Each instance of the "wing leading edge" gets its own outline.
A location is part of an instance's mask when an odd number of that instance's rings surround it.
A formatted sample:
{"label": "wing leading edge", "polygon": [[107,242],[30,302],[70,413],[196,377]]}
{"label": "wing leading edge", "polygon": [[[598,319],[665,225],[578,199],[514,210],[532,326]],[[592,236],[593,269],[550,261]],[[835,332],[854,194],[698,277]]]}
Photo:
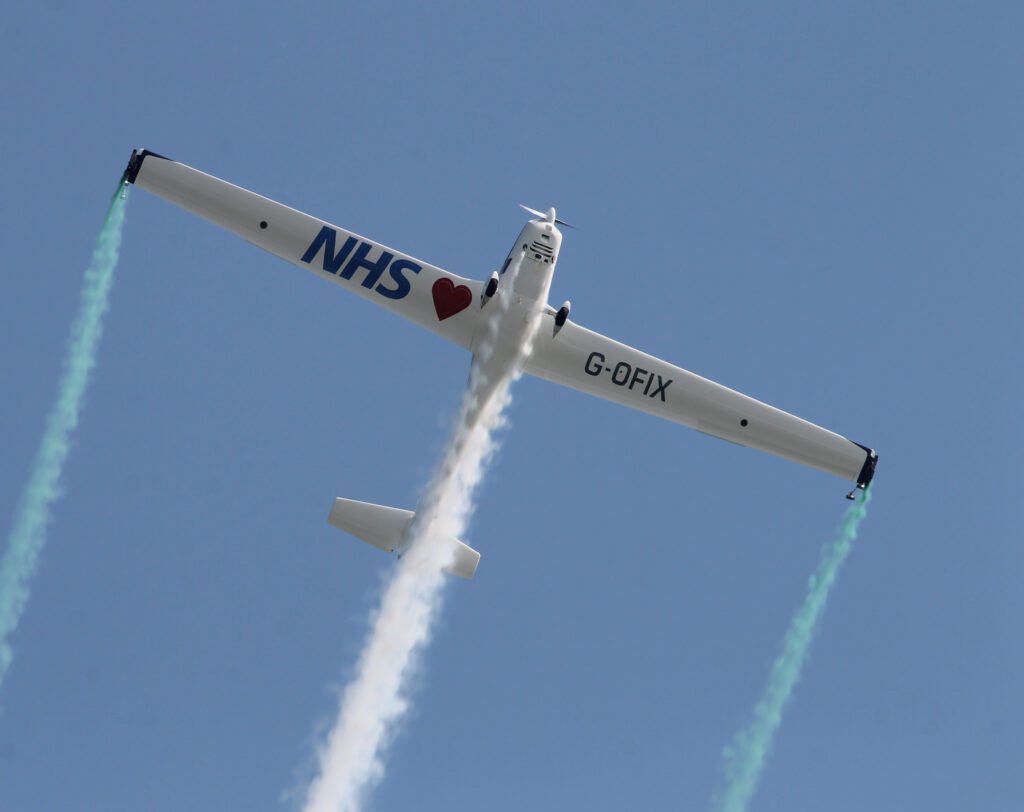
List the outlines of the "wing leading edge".
{"label": "wing leading edge", "polygon": [[819,426],[568,321],[554,337],[553,313],[547,313],[535,339],[534,350],[525,363],[525,371],[535,376],[696,429],[701,432],[778,456],[840,477],[866,489],[873,476],[878,457],[874,451]]}

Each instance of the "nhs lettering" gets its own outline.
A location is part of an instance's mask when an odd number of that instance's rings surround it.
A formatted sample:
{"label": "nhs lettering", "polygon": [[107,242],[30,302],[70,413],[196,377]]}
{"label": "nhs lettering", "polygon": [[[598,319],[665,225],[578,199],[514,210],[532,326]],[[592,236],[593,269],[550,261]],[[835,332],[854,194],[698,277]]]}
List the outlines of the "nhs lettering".
{"label": "nhs lettering", "polygon": [[[337,231],[325,225],[313,240],[301,258],[302,263],[312,264],[317,255],[323,250],[322,266],[324,271],[350,281],[357,270],[362,269],[366,272],[361,284],[387,298],[397,300],[404,298],[411,290],[411,283],[403,272],[420,273],[422,266],[406,258],[394,261],[394,255],[369,242],[361,241],[353,236],[348,236],[343,244],[336,250]],[[375,259],[368,259],[371,250],[380,250],[380,256]],[[378,280],[387,271],[390,278],[378,284]]]}

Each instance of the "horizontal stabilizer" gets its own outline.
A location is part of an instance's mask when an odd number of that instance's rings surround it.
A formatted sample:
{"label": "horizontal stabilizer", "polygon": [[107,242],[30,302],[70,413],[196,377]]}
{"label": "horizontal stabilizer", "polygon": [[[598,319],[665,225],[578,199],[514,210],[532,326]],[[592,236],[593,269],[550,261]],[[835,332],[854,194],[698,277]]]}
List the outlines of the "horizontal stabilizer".
{"label": "horizontal stabilizer", "polygon": [[[414,516],[412,511],[338,497],[335,501],[328,518],[330,524],[388,553],[393,553],[405,540],[408,527]],[[449,537],[455,550],[453,562],[443,571],[464,578],[472,578],[480,558],[480,553],[454,537]]]}

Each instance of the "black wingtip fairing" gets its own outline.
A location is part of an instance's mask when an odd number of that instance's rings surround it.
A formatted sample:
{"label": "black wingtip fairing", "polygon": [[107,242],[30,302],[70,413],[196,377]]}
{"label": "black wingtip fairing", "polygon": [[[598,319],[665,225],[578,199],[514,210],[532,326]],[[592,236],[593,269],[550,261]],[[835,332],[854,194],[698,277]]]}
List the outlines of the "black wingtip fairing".
{"label": "black wingtip fairing", "polygon": [[127,183],[134,184],[138,174],[146,157],[151,156],[167,160],[171,160],[159,154],[142,148],[133,150],[128,164],[125,170],[122,180]]}
{"label": "black wingtip fairing", "polygon": [[847,498],[853,500],[857,490],[866,490],[873,480],[879,458],[878,454],[872,449],[857,443],[856,444],[866,452],[866,459],[858,475],[856,488],[847,495]]}

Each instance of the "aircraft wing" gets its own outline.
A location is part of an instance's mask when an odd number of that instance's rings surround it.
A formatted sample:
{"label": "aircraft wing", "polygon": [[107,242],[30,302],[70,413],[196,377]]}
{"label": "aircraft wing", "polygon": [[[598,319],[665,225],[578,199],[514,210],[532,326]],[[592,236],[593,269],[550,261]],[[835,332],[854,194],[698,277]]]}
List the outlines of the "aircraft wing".
{"label": "aircraft wing", "polygon": [[469,306],[479,299],[483,283],[461,277],[178,162],[146,150],[134,150],[124,179],[237,235],[251,243],[294,264],[307,269],[469,350],[481,309]]}
{"label": "aircraft wing", "polygon": [[872,450],[818,426],[569,321],[554,335],[553,310],[546,311],[523,370],[531,374],[695,429],[704,433],[765,452],[836,475],[866,488],[873,475],[877,457]]}

